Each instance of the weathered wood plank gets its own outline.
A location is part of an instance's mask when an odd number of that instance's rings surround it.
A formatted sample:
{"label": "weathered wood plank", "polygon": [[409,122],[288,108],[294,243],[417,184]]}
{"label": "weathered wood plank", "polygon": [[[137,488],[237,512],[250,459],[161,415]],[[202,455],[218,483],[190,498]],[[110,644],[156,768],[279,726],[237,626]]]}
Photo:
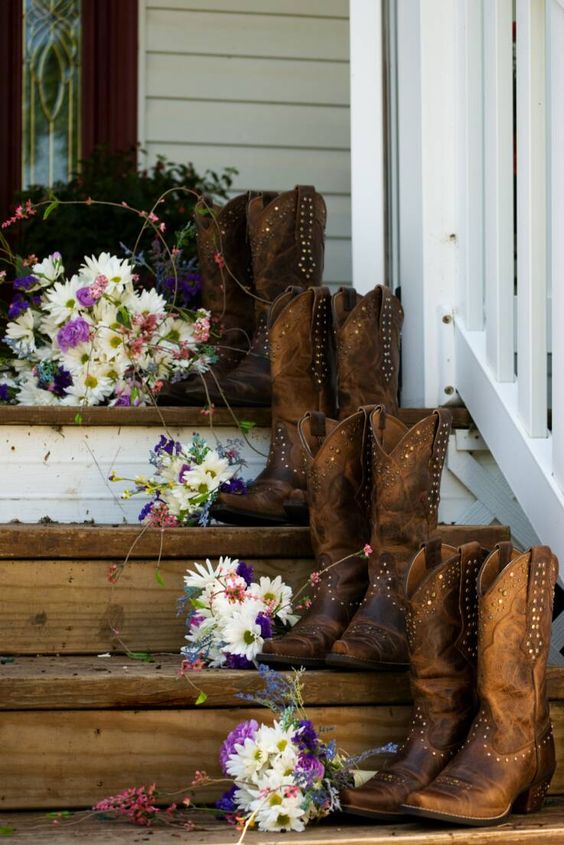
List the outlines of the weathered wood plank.
{"label": "weathered wood plank", "polygon": [[[209,696],[200,709],[231,707],[237,705],[237,693],[248,693],[263,687],[258,673],[253,671],[212,670],[190,675],[188,679],[178,677],[179,654],[158,654],[154,663],[143,663],[118,655],[108,659],[82,656],[52,657],[20,657],[2,666],[0,677],[0,710],[16,710],[107,709],[185,707],[193,706],[201,689]],[[410,704],[409,672],[386,673],[325,671],[308,670],[303,677],[305,706],[352,704],[359,705],[387,705]],[[548,667],[548,693],[551,700],[564,700],[564,668]]]}
{"label": "weathered wood plank", "polygon": [[[155,663],[149,664],[118,656],[110,658],[84,657],[18,657],[15,662],[2,665],[0,675],[0,710],[58,710],[184,707],[193,706],[201,688],[209,696],[200,709],[244,706],[235,695],[262,689],[262,682],[257,671],[210,670],[189,675],[188,679],[178,678],[179,654],[156,655]],[[307,706],[350,704],[359,705],[387,704],[392,705],[410,703],[408,673],[388,673],[337,672],[326,670],[304,673],[304,701]]]}
{"label": "weathered wood plank", "polygon": [[[78,411],[82,417],[82,427],[91,426],[113,426],[117,425],[140,426],[152,425],[163,427],[163,422],[170,426],[191,426],[202,427],[203,418],[200,407],[144,407],[136,408],[114,407],[93,407],[89,408],[21,406],[0,406],[0,425],[47,425],[51,426],[76,425],[75,418]],[[236,424],[233,414],[237,420],[248,420],[259,426],[271,427],[271,408],[235,408],[231,410],[224,408],[216,408],[213,418],[214,426],[231,426]],[[430,413],[432,409],[418,408],[401,408],[398,413],[399,418],[407,425],[413,425]],[[465,407],[449,409],[453,417],[453,428],[468,428],[472,423],[470,415]]]}
{"label": "weathered wood plank", "polygon": [[[134,784],[157,782],[164,793],[186,789],[194,769],[205,769],[211,777],[219,777],[217,758],[219,746],[227,734],[241,718],[241,709],[207,710],[204,718],[197,710],[175,710],[25,711],[0,713],[0,785],[0,808],[4,810],[88,806],[103,797]],[[339,747],[351,754],[403,739],[409,715],[409,707],[341,707],[310,707],[307,712],[317,726],[331,727]],[[551,713],[554,725],[558,765],[551,787],[552,794],[564,792],[564,704],[552,704]],[[263,709],[247,709],[244,717],[267,721],[271,715]],[[373,770],[383,763],[384,755],[378,755],[367,761],[363,768]],[[219,790],[213,787],[202,793],[202,800],[213,798]]]}
{"label": "weathered wood plank", "polygon": [[[123,652],[123,643],[131,650],[147,650],[153,652],[177,652],[184,643],[184,621],[176,613],[176,603],[183,590],[183,577],[193,558],[183,560],[163,560],[159,566],[164,587],[155,581],[155,561],[130,560],[116,585],[108,581],[108,567],[112,561],[5,561],[0,566],[0,634],[1,652],[5,654],[96,653],[110,651]],[[246,559],[255,565],[255,575],[282,576],[292,587],[299,587],[307,580],[313,564],[311,559]]]}
{"label": "weathered wood plank", "polygon": [[[136,559],[156,559],[161,555],[163,559],[182,559],[186,560],[225,555],[233,557],[306,557],[312,554],[308,528],[294,527],[244,528],[218,525],[206,528],[154,529],[144,530],[137,526],[87,525],[72,525],[52,524],[46,525],[0,524],[0,560],[37,560],[53,558],[77,560],[81,559],[120,560],[132,552]],[[476,538],[486,549],[511,537],[508,526],[493,525],[489,526],[453,525],[440,524],[439,531],[444,542],[456,545]]]}
{"label": "weathered wood plank", "polygon": [[[564,800],[551,797],[541,812],[523,816],[515,816],[499,827],[471,829],[418,820],[383,825],[366,824],[361,820],[339,814],[310,827],[301,833],[268,834],[251,831],[244,837],[248,845],[355,845],[561,845],[564,841]],[[73,845],[85,842],[101,845],[128,845],[147,839],[154,845],[176,845],[185,834],[173,828],[155,828],[143,831],[123,820],[108,821],[74,815],[68,821],[62,820],[55,833],[52,820],[39,813],[0,813],[0,825],[15,828],[17,841],[31,845],[52,845],[55,837],[58,845]],[[235,845],[239,838],[239,832],[207,814],[194,814],[191,818],[197,823],[196,829],[186,837],[186,842],[209,845]]]}

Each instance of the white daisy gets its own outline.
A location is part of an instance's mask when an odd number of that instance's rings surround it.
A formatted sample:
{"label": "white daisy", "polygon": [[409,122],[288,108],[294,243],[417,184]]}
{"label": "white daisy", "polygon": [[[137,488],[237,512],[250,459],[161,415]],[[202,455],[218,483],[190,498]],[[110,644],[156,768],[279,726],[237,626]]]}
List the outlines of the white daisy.
{"label": "white daisy", "polygon": [[36,378],[32,375],[30,377],[21,382],[18,388],[17,398],[18,404],[31,405],[38,405],[53,406],[61,404],[59,399],[51,392],[38,387]]}
{"label": "white daisy", "polygon": [[162,315],[166,310],[166,301],[153,287],[149,290],[144,290],[134,296],[129,308],[136,314],[151,315],[149,314]]}
{"label": "white daisy", "polygon": [[228,652],[237,655],[243,656],[252,661],[261,650],[264,642],[260,625],[256,621],[256,617],[263,609],[260,603],[255,601],[248,601],[241,605],[235,607],[230,618],[224,626],[223,635],[225,642],[225,647]]}
{"label": "white daisy", "polygon": [[12,349],[19,355],[24,356],[32,354],[36,350],[35,333],[34,335],[35,323],[34,313],[30,307],[14,320],[8,322],[6,329],[6,335],[4,339],[8,346]]}
{"label": "white daisy", "polygon": [[69,404],[90,405],[95,405],[101,403],[112,394],[114,387],[114,382],[110,379],[100,374],[99,367],[91,362],[79,371],[73,374],[73,384],[67,390],[68,397],[73,397],[74,403],[69,400]]}
{"label": "white daisy", "polygon": [[277,576],[273,579],[266,577],[261,577],[258,583],[253,583],[250,588],[250,592],[259,598],[270,610],[275,612],[282,622],[291,622],[292,598],[292,591],[290,587],[285,584],[280,576]]}
{"label": "white daisy", "polygon": [[272,832],[285,831],[303,831],[305,827],[304,815],[306,811],[303,807],[304,797],[300,790],[297,795],[286,796],[284,788],[272,792],[265,798],[257,798],[254,806],[250,807],[257,812],[256,818],[259,829]]}
{"label": "white daisy", "polygon": [[60,253],[56,252],[46,258],[41,262],[34,264],[32,270],[35,277],[45,283],[50,283],[55,281],[64,274],[64,268]]}
{"label": "white daisy", "polygon": [[125,285],[132,284],[133,269],[127,259],[120,259],[106,252],[102,252],[97,258],[96,256],[86,257],[84,263],[79,269],[79,274],[84,283],[88,285],[93,283],[100,276],[104,277],[109,281],[106,290],[109,293],[122,289]]}
{"label": "white daisy", "polygon": [[253,738],[246,737],[243,743],[235,745],[235,752],[230,755],[225,767],[228,774],[235,779],[245,782],[254,778],[268,763],[268,755]]}
{"label": "white daisy", "polygon": [[82,307],[76,296],[77,290],[83,286],[82,281],[75,274],[69,281],[63,282],[56,282],[45,291],[44,300],[44,307],[54,320],[59,325],[78,315]]}
{"label": "white daisy", "polygon": [[220,557],[217,565],[215,569],[210,560],[206,559],[205,564],[197,562],[194,563],[195,570],[187,570],[187,574],[184,578],[185,586],[201,590],[205,590],[208,586],[216,584],[220,578],[224,577],[229,572],[236,569],[238,563],[238,559],[232,560],[228,557]]}

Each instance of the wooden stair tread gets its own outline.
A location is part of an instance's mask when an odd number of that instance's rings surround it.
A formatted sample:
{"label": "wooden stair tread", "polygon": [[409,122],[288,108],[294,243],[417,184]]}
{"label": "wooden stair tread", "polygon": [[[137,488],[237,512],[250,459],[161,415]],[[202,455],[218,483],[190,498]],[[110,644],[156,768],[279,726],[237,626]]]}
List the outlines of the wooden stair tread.
{"label": "wooden stair tread", "polygon": [[[549,798],[547,804],[540,813],[512,817],[502,826],[486,828],[463,828],[430,822],[424,823],[408,822],[401,824],[373,825],[341,815],[336,815],[299,833],[272,834],[249,831],[244,841],[250,845],[351,845],[526,845],[561,845],[564,841],[564,799]],[[0,827],[9,826],[15,829],[14,839],[19,842],[41,845],[50,845],[54,840],[60,845],[83,842],[117,845],[149,841],[155,845],[173,845],[181,840],[199,845],[235,845],[240,833],[221,822],[207,816],[192,816],[198,823],[198,829],[191,833],[165,828],[139,828],[121,821],[106,822],[92,818],[82,821],[72,818],[53,829],[52,820],[39,813],[1,813]]]}
{"label": "wooden stair tread", "polygon": [[[235,557],[253,556],[259,558],[312,556],[309,528],[288,526],[261,528],[223,526],[187,528],[146,529],[133,525],[18,524],[0,524],[0,560],[84,559],[115,560],[130,555],[136,559],[155,559],[160,556],[165,559],[178,559],[203,558],[224,555]],[[438,528],[444,542],[457,546],[472,539],[478,540],[484,547],[490,548],[498,542],[510,539],[510,528],[499,525],[455,525],[441,524]]]}
{"label": "wooden stair tread", "polygon": [[[76,425],[75,418],[79,412],[84,426],[163,426],[163,423],[170,426],[192,426],[200,428],[206,427],[209,422],[208,418],[202,415],[202,407],[141,407],[137,408],[115,407],[45,407],[16,405],[2,407],[0,411],[0,425]],[[263,408],[216,408],[213,417],[214,426],[238,426],[237,420],[254,422],[256,426],[271,427],[271,407]],[[401,408],[397,416],[407,425],[413,425],[432,412],[432,409],[418,408]],[[468,428],[473,424],[470,415],[465,407],[448,408],[453,416],[453,428]]]}
{"label": "wooden stair tread", "polygon": [[[194,707],[199,688],[205,691],[208,698],[198,709],[243,707],[245,702],[237,697],[237,693],[248,693],[262,687],[257,671],[233,670],[209,670],[188,675],[195,686],[177,675],[181,659],[179,654],[155,654],[153,663],[138,661],[116,653],[111,658],[91,656],[62,656],[18,657],[2,666],[0,677],[0,711],[25,710],[61,710],[184,707]],[[328,670],[308,670],[304,675],[304,702],[306,706],[339,706],[345,704],[386,705],[409,704],[411,699],[408,672],[351,672]],[[548,694],[551,701],[564,701],[564,667],[548,667]]]}

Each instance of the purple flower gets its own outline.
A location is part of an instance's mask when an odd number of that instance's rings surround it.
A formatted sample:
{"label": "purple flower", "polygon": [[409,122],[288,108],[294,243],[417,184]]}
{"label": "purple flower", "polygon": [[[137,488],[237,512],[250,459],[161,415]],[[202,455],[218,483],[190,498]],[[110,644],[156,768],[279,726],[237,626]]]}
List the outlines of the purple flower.
{"label": "purple flower", "polygon": [[66,390],[73,382],[71,374],[61,366],[55,374],[53,379],[52,392],[57,396],[61,397],[66,395]]}
{"label": "purple flower", "polygon": [[0,384],[0,402],[10,402],[10,397],[9,388],[7,384]]}
{"label": "purple flower", "polygon": [[166,452],[167,454],[172,455],[176,452],[177,455],[181,449],[181,445],[171,439],[168,439],[165,435],[161,435],[159,441],[154,448],[154,452],[158,455],[162,452]]}
{"label": "purple flower", "polygon": [[237,811],[237,806],[235,803],[234,798],[237,788],[234,784],[217,800],[215,804],[216,808],[228,814],[233,813]]}
{"label": "purple flower", "polygon": [[301,754],[298,759],[296,770],[299,780],[303,780],[307,786],[311,786],[316,781],[322,779],[325,773],[325,768],[318,758],[310,754]]}
{"label": "purple flower", "polygon": [[241,655],[237,655],[228,653],[226,655],[226,668],[235,669],[253,669],[255,668],[254,664],[245,657]]}
{"label": "purple flower", "polygon": [[83,306],[88,308],[91,307],[98,301],[99,297],[95,295],[90,286],[86,286],[81,288],[76,291],[76,298]]}
{"label": "purple flower", "polygon": [[244,744],[246,738],[253,739],[259,728],[259,723],[255,720],[247,720],[236,726],[228,735],[221,747],[219,753],[219,760],[223,772],[227,775],[226,766],[230,756],[235,753],[235,746]]}
{"label": "purple flower", "polygon": [[8,309],[8,318],[12,320],[16,319],[30,307],[30,303],[20,294],[17,294],[13,299]]}
{"label": "purple flower", "polygon": [[189,472],[191,469],[191,465],[184,463],[181,468],[179,472],[178,479],[179,483],[183,483],[185,473]]}
{"label": "purple flower", "polygon": [[61,349],[65,352],[88,340],[90,335],[90,326],[84,319],[80,317],[70,321],[60,328],[57,334],[57,341]]}
{"label": "purple flower", "polygon": [[240,478],[233,478],[228,481],[222,483],[220,490],[224,492],[241,495],[247,493],[247,486],[244,480]]}
{"label": "purple flower", "polygon": [[243,561],[239,561],[236,571],[238,575],[244,579],[247,585],[249,585],[252,583],[254,575],[254,569],[252,565],[249,565]]}
{"label": "purple flower", "polygon": [[272,638],[272,623],[270,617],[264,613],[260,612],[257,616],[255,621],[259,626],[261,630],[261,636],[265,639]]}
{"label": "purple flower", "polygon": [[190,617],[190,626],[196,628],[197,628],[204,622],[205,618],[202,614],[193,613]]}
{"label": "purple flower", "polygon": [[153,503],[149,502],[144,505],[140,512],[138,517],[138,521],[142,522],[152,511]]}
{"label": "purple flower", "polygon": [[119,395],[114,403],[114,407],[131,407],[131,397],[128,391],[123,391],[119,393]]}
{"label": "purple flower", "polygon": [[15,290],[26,291],[30,290],[38,281],[32,274],[28,276],[14,279],[13,286]]}
{"label": "purple flower", "polygon": [[318,738],[312,722],[309,720],[300,720],[298,724],[300,729],[293,741],[302,751],[315,751],[318,744]]}

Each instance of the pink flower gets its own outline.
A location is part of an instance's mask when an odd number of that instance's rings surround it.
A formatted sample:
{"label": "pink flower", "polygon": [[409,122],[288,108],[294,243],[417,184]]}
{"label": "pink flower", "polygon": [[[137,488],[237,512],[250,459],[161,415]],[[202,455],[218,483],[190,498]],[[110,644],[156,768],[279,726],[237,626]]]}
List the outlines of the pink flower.
{"label": "pink flower", "polygon": [[284,794],[286,798],[293,798],[299,796],[299,790],[298,786],[294,785],[289,785],[284,789]]}
{"label": "pink flower", "polygon": [[225,260],[221,252],[217,251],[216,251],[213,257],[214,261],[221,270],[225,267]]}
{"label": "pink flower", "polygon": [[196,770],[194,777],[192,781],[191,786],[198,786],[206,783],[210,780],[208,774],[203,770]]}
{"label": "pink flower", "polygon": [[363,548],[360,556],[363,557],[367,558],[373,554],[373,550],[371,546],[367,543],[368,544],[365,544]]}
{"label": "pink flower", "polygon": [[321,579],[321,575],[319,571],[315,571],[310,574],[309,581],[312,586],[314,586],[319,583]]}

